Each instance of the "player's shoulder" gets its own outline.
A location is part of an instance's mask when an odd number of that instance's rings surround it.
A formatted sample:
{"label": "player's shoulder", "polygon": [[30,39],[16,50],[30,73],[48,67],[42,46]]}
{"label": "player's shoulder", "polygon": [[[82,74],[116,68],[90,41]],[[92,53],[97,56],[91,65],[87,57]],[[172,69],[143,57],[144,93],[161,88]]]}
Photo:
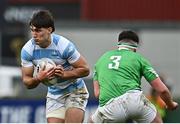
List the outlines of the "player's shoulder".
{"label": "player's shoulder", "polygon": [[75,48],[75,46],[72,41],[71,41],[65,37],[61,35],[55,34],[54,33],[52,34],[53,42],[62,53],[63,51],[68,49],[71,48]]}
{"label": "player's shoulder", "polygon": [[150,61],[147,57],[140,53],[136,53],[136,57],[140,62],[145,63],[150,63]]}
{"label": "player's shoulder", "polygon": [[25,44],[22,49],[25,49],[26,50],[34,48],[35,44],[36,45],[33,39],[32,38],[28,40]]}
{"label": "player's shoulder", "polygon": [[54,44],[59,45],[59,44],[63,45],[64,43],[64,45],[70,43],[68,42],[72,42],[65,37],[61,35],[53,33],[51,36],[52,36],[52,40]]}

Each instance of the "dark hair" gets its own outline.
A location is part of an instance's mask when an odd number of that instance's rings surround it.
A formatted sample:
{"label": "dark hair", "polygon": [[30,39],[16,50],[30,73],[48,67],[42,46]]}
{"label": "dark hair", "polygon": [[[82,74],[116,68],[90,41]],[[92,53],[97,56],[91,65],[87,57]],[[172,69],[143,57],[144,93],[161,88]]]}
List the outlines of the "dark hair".
{"label": "dark hair", "polygon": [[54,24],[54,20],[52,14],[47,10],[41,10],[34,12],[34,13],[31,19],[30,20],[29,24],[31,27],[31,25],[36,27],[39,28],[47,28],[52,27],[52,32],[56,31],[55,30]]}
{"label": "dark hair", "polygon": [[119,34],[118,41],[118,42],[125,39],[131,40],[137,43],[138,45],[139,43],[139,39],[138,35],[134,32],[130,30],[125,30],[127,31],[123,31]]}

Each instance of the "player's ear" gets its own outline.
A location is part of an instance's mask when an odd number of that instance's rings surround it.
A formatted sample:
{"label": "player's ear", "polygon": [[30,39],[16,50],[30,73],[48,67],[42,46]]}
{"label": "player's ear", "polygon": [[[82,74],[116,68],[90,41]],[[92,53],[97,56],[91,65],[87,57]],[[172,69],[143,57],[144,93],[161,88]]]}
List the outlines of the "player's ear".
{"label": "player's ear", "polygon": [[48,30],[49,33],[52,33],[53,31],[52,27],[49,27]]}

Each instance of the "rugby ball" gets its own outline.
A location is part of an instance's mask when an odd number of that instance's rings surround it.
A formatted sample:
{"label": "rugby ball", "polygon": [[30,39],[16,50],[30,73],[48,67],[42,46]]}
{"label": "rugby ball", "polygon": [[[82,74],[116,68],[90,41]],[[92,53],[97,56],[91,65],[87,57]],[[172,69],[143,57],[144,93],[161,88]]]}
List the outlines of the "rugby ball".
{"label": "rugby ball", "polygon": [[[42,70],[48,70],[54,67],[56,67],[56,65],[54,61],[48,58],[43,58],[39,60],[36,67],[35,74],[36,72],[35,76]],[[53,84],[57,83],[57,79],[55,78],[51,80],[46,80],[42,82],[44,84],[48,86],[55,85]]]}

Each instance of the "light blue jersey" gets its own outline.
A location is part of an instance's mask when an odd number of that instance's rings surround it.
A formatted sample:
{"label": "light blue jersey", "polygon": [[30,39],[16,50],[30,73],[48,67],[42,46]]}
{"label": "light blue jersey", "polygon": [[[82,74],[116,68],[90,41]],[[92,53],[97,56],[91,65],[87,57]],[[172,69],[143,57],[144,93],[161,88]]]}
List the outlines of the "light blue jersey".
{"label": "light blue jersey", "polygon": [[[29,67],[36,66],[38,62],[41,58],[49,58],[53,60],[56,64],[57,65],[62,65],[65,70],[69,70],[73,68],[72,67],[71,64],[75,62],[79,59],[80,55],[73,43],[67,39],[62,36],[55,34],[51,34],[51,44],[46,48],[42,48],[35,44],[35,43],[34,39],[30,39],[23,47],[21,53],[21,65],[24,67]],[[58,83],[52,86],[48,86],[48,96],[51,97],[55,97],[56,95],[60,96],[69,94],[69,93],[74,91],[77,89],[82,89],[86,88],[84,81],[80,78],[79,78],[75,80],[69,80],[67,81],[58,79]]]}

